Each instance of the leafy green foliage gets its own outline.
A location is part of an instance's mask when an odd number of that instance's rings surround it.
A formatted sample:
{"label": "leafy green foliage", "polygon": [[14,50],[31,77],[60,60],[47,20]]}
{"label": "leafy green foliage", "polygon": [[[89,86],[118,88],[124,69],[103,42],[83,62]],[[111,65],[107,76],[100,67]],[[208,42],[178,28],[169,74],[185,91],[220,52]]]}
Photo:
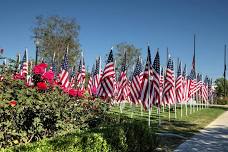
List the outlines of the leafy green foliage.
{"label": "leafy green foliage", "polygon": [[[75,129],[89,127],[90,121],[94,118],[98,118],[103,115],[107,109],[107,104],[97,99],[96,101],[92,101],[88,99],[79,99],[75,97],[70,97],[66,94],[62,92],[59,88],[55,88],[46,92],[38,92],[36,88],[26,88],[22,81],[18,81],[12,80],[8,76],[4,81],[0,82],[0,98],[1,102],[0,115],[0,143],[1,143],[0,147],[13,146],[21,143],[25,143],[29,142],[36,141],[45,137],[49,137],[53,136],[62,132],[67,132]],[[16,107],[9,104],[11,100],[16,100]]]}
{"label": "leafy green foliage", "polygon": [[56,53],[55,60],[58,68],[60,67],[62,60],[62,58],[65,52],[68,46],[69,62],[72,65],[74,65],[76,59],[79,54],[80,50],[80,46],[78,36],[79,38],[79,31],[80,27],[77,22],[73,18],[69,18],[57,16],[51,16],[45,17],[41,16],[37,16],[35,19],[35,23],[33,29],[33,35],[39,39],[39,55],[44,58],[46,62],[51,63],[54,52]]}
{"label": "leafy green foliage", "polygon": [[[221,97],[224,96],[224,78],[219,78],[215,80],[216,89],[215,87],[216,90],[216,93],[217,97]],[[225,95],[227,98],[228,94],[228,81],[227,80],[225,81],[226,87],[226,93]]]}
{"label": "leafy green foliage", "polygon": [[128,71],[128,76],[133,73],[133,67],[135,64],[137,60],[137,59],[141,54],[141,49],[135,47],[133,44],[127,43],[122,42],[122,43],[117,44],[116,46],[116,50],[117,50],[115,55],[116,61],[116,66],[117,70],[116,70],[117,72],[120,71],[122,62],[123,62],[124,56],[124,51],[126,51],[126,56],[127,54],[126,58],[127,62],[126,60]]}
{"label": "leafy green foliage", "polygon": [[226,97],[227,98],[220,99],[218,98],[215,102],[215,104],[222,105],[228,105],[228,98]]}

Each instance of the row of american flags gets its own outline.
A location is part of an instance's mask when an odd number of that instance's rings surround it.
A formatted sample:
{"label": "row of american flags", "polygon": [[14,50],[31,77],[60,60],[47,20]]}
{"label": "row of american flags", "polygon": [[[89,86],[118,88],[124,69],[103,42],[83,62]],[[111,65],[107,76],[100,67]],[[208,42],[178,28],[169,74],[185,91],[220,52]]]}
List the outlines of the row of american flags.
{"label": "row of american flags", "polygon": [[[111,48],[106,64],[102,70],[101,57],[97,58],[95,63],[92,68],[87,86],[85,86],[86,72],[83,54],[81,55],[77,70],[76,67],[69,68],[68,59],[68,51],[66,51],[63,60],[60,71],[57,71],[54,58],[49,68],[49,70],[55,73],[55,81],[66,91],[73,88],[76,88],[84,92],[88,92],[91,96],[106,99],[110,99],[114,102],[120,103],[123,102],[131,102],[135,104],[142,104],[145,109],[149,109],[153,106],[157,106],[180,103],[186,103],[191,99],[195,97],[200,97],[204,103],[208,102],[212,96],[212,80],[205,76],[204,81],[202,74],[196,73],[195,66],[195,53],[193,57],[192,67],[188,76],[187,73],[186,65],[182,68],[182,63],[178,61],[177,66],[176,75],[174,69],[174,62],[170,55],[169,55],[166,67],[165,68],[161,67],[160,62],[159,50],[157,50],[153,63],[151,59],[150,47],[148,46],[145,68],[143,69],[142,59],[138,57],[132,76],[127,76],[127,68],[126,51],[124,54],[124,58],[121,67],[120,75],[117,80],[115,68],[115,61],[113,55],[113,51]],[[28,62],[28,53],[26,49],[20,67],[18,75],[26,77],[26,82],[29,86],[33,85],[33,79],[31,70],[33,64]],[[16,60],[20,60],[19,54]]]}

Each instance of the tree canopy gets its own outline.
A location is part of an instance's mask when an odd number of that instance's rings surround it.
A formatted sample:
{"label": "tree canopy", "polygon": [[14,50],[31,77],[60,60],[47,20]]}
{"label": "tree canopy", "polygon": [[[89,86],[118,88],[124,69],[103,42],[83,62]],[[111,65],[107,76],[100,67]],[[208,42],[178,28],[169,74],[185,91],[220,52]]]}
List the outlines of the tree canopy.
{"label": "tree canopy", "polygon": [[122,42],[120,43],[115,46],[116,50],[115,56],[116,62],[116,68],[118,72],[120,71],[122,63],[124,59],[124,53],[126,50],[126,61],[128,73],[127,73],[129,77],[132,74],[134,69],[132,68],[135,66],[138,56],[142,55],[141,54],[141,49],[136,47],[135,45],[128,43],[124,42]]}
{"label": "tree canopy", "polygon": [[46,17],[40,16],[36,16],[35,21],[33,29],[33,36],[39,40],[39,46],[38,44],[39,52],[39,57],[42,57],[46,62],[51,63],[52,59],[55,52],[55,60],[58,68],[60,66],[65,52],[68,47],[68,52],[69,62],[71,65],[74,64],[80,52],[79,34],[80,27],[78,23],[76,22],[74,18],[69,18],[57,16],[50,16]]}
{"label": "tree canopy", "polygon": [[[215,86],[216,84],[215,90],[216,88],[216,93],[217,97],[221,97],[224,96],[224,78],[219,78],[215,80]],[[227,98],[228,94],[228,80],[226,80],[225,84],[226,82],[226,93],[225,95]]]}

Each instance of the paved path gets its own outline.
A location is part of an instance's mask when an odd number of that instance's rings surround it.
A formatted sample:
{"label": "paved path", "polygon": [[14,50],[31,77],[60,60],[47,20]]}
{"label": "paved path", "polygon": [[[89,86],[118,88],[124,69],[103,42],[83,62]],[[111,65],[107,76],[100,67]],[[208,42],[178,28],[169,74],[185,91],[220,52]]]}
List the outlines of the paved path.
{"label": "paved path", "polygon": [[228,111],[226,111],[214,121],[211,123],[197,134],[193,136],[190,140],[188,140],[179,146],[174,152],[219,152],[228,152]]}

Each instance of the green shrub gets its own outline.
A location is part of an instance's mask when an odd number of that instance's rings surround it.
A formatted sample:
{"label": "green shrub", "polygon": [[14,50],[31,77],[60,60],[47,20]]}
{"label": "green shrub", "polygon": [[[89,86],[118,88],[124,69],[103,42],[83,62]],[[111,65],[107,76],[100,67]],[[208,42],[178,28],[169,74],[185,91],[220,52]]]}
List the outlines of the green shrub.
{"label": "green shrub", "polygon": [[218,99],[216,100],[216,104],[221,105],[228,105],[228,98],[224,98],[222,99]]}
{"label": "green shrub", "polygon": [[[54,134],[58,134],[62,132],[66,132],[71,131],[78,128],[86,128],[92,119],[101,117],[104,114],[108,107],[106,103],[99,100],[93,101],[86,99],[79,99],[75,97],[70,97],[57,87],[53,90],[42,92],[37,91],[36,88],[28,88],[20,81],[11,80],[11,78],[6,79],[0,82],[0,101],[0,147],[4,147],[17,145],[21,143],[26,143],[40,140],[40,139],[53,136]],[[11,100],[16,100],[16,106],[8,105]]]}
{"label": "green shrub", "polygon": [[78,152],[106,152],[110,151],[110,148],[106,141],[101,134],[96,133],[92,133],[80,132],[81,131],[73,133],[64,135],[51,139],[53,138],[47,139],[47,138],[33,144],[29,144],[18,146],[11,148],[10,148],[5,151],[13,152],[11,151],[16,151],[35,152],[39,151],[42,152],[52,152],[59,151]]}

